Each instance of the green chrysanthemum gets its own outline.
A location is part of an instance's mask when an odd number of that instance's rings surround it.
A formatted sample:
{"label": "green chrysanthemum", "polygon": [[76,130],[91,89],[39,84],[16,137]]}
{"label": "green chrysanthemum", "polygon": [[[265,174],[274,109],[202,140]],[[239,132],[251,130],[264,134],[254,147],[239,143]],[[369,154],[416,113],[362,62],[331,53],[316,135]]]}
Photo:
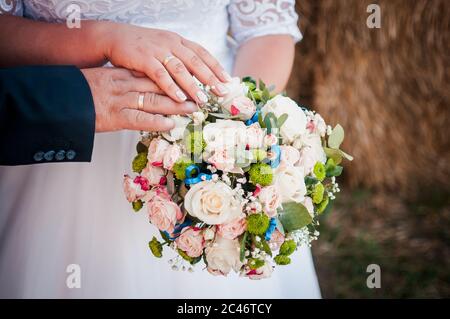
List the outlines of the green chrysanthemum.
{"label": "green chrysanthemum", "polygon": [[264,214],[252,214],[247,217],[247,230],[250,234],[259,235],[264,235],[267,230],[269,226],[270,221],[268,216]]}
{"label": "green chrysanthemum", "polygon": [[271,184],[273,180],[273,171],[270,165],[263,163],[255,163],[257,164],[252,164],[250,169],[248,173],[249,173],[250,180],[254,185],[258,184],[262,186],[267,186]]}
{"label": "green chrysanthemum", "polygon": [[327,207],[329,203],[329,198],[327,197],[318,205],[317,210],[317,211],[319,214],[323,212]]}
{"label": "green chrysanthemum", "polygon": [[323,201],[324,193],[325,189],[322,183],[318,182],[314,187],[313,194],[312,192],[312,197],[313,203],[318,204],[319,204]]}
{"label": "green chrysanthemum", "polygon": [[163,248],[161,243],[155,238],[157,237],[153,237],[151,241],[149,243],[149,247],[152,253],[155,257],[160,258],[162,257],[162,252]]}
{"label": "green chrysanthemum", "polygon": [[294,240],[287,240],[281,245],[279,253],[281,255],[288,256],[292,254],[296,249],[297,246]]}
{"label": "green chrysanthemum", "polygon": [[146,152],[145,154],[143,151],[142,153],[138,153],[133,160],[132,165],[132,170],[137,173],[141,173],[141,172],[146,166],[148,161]]}
{"label": "green chrysanthemum", "polygon": [[180,180],[184,180],[186,178],[185,171],[188,166],[193,164],[192,160],[188,159],[190,158],[183,157],[176,162],[173,167],[172,170],[174,173],[176,178]]}
{"label": "green chrysanthemum", "polygon": [[256,269],[260,268],[260,267],[264,266],[265,262],[262,260],[255,258],[251,258],[248,263],[249,268],[253,270]]}
{"label": "green chrysanthemum", "polygon": [[283,255],[276,255],[278,256],[274,257],[274,260],[277,265],[287,265],[291,263],[291,261],[290,257]]}
{"label": "green chrysanthemum", "polygon": [[188,134],[185,141],[186,144],[186,148],[189,153],[192,153],[198,155],[202,153],[206,146],[206,143],[203,138],[202,132],[198,131],[193,131]]}
{"label": "green chrysanthemum", "polygon": [[143,207],[143,203],[142,200],[136,200],[138,201],[134,201],[132,204],[133,209],[136,213],[137,212]]}
{"label": "green chrysanthemum", "polygon": [[258,162],[260,162],[264,160],[267,156],[267,152],[265,150],[261,149],[253,149],[252,152],[253,158]]}
{"label": "green chrysanthemum", "polygon": [[323,181],[325,179],[326,175],[326,169],[324,164],[320,162],[317,162],[314,167],[313,172],[316,177],[319,181]]}

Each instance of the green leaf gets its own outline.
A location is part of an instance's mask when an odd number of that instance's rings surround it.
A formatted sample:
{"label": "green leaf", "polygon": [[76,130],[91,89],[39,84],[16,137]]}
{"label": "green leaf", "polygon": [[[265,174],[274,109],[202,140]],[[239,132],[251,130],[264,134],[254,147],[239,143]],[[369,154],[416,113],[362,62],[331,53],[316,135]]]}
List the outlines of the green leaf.
{"label": "green leaf", "polygon": [[250,76],[247,76],[243,78],[242,81],[245,82],[249,82],[254,84],[255,86],[256,84],[256,80]]}
{"label": "green leaf", "polygon": [[288,114],[286,113],[282,114],[279,118],[278,116],[277,123],[277,127],[280,128],[281,128],[284,123],[285,123],[288,118]]}
{"label": "green leaf", "polygon": [[261,242],[262,244],[262,248],[264,252],[270,256],[272,256],[272,252],[269,245],[266,240],[262,240]]}
{"label": "green leaf", "polygon": [[259,80],[259,88],[262,92],[263,91],[266,89],[266,86],[264,82],[260,79]]}
{"label": "green leaf", "polygon": [[319,181],[315,178],[310,176],[306,176],[305,179],[305,185],[307,186],[314,185]]}
{"label": "green leaf", "polygon": [[283,208],[281,212],[279,212],[278,217],[285,231],[288,232],[300,229],[306,226],[312,222],[312,218],[305,206],[299,203],[291,202],[283,204]]}
{"label": "green leaf", "polygon": [[342,161],[342,157],[343,157],[340,150],[336,149],[328,148],[329,147],[324,147],[324,150],[326,154],[330,159],[331,157],[336,165],[341,163]]}
{"label": "green leaf", "polygon": [[245,232],[242,237],[240,244],[240,260],[242,263],[245,258],[245,251],[246,243],[248,235],[248,234],[249,233]]}
{"label": "green leaf", "polygon": [[267,89],[263,90],[262,93],[261,100],[265,103],[271,98],[270,93]]}
{"label": "green leaf", "polygon": [[261,111],[258,115],[258,121],[261,127],[262,128],[266,128],[265,123],[264,123],[262,114]]}
{"label": "green leaf", "polygon": [[148,153],[148,147],[144,144],[142,142],[138,142],[136,146],[136,149],[137,153]]}
{"label": "green leaf", "polygon": [[344,135],[344,130],[340,124],[337,124],[334,129],[333,129],[331,134],[328,139],[328,146],[331,148],[335,149],[339,149],[340,146],[344,139],[345,133]]}
{"label": "green leaf", "polygon": [[341,155],[345,158],[350,161],[353,161],[354,158],[350,155],[341,150],[340,151]]}
{"label": "green leaf", "polygon": [[342,166],[334,166],[334,167],[327,169],[326,174],[327,177],[336,176],[340,176],[342,174],[343,168]]}
{"label": "green leaf", "polygon": [[167,234],[161,231],[160,232],[161,236],[164,241],[169,244],[171,243],[170,239],[167,235]]}

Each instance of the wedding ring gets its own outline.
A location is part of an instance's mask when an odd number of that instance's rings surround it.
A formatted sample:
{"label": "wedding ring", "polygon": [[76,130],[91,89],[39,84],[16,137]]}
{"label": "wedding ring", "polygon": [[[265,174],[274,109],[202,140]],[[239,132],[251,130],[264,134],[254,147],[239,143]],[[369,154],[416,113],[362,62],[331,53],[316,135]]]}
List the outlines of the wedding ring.
{"label": "wedding ring", "polygon": [[145,97],[144,93],[139,93],[138,100],[138,110],[143,110],[144,108],[144,97]]}
{"label": "wedding ring", "polygon": [[172,55],[167,55],[163,61],[163,65],[166,66],[167,66],[167,65],[170,61],[171,59],[176,58]]}

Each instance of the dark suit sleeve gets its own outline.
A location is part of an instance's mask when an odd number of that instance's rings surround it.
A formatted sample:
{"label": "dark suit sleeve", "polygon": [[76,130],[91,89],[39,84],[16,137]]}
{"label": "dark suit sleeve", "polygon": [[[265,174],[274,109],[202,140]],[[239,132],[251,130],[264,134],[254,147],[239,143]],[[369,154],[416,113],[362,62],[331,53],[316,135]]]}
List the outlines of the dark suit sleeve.
{"label": "dark suit sleeve", "polygon": [[31,66],[27,67],[8,68],[0,69],[0,165],[19,165],[55,162],[87,162],[91,160],[95,129],[95,109],[89,85],[80,70],[72,66]]}

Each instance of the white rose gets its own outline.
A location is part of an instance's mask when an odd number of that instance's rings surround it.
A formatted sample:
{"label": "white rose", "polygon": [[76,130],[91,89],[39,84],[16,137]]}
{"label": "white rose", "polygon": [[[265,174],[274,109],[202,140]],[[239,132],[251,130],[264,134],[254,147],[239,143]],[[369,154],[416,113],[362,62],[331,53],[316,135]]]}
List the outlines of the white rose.
{"label": "white rose", "polygon": [[205,249],[206,259],[208,266],[208,271],[215,275],[227,275],[232,270],[238,272],[243,265],[240,259],[240,245],[238,239],[231,240],[216,236],[216,239],[213,244]]}
{"label": "white rose", "polygon": [[163,167],[169,170],[171,170],[176,162],[181,156],[182,154],[180,146],[176,144],[172,144],[174,145],[171,145],[167,148],[163,158]]}
{"label": "white rose", "polygon": [[203,123],[204,122],[206,118],[205,114],[201,111],[197,111],[197,112],[192,113],[192,118],[195,125],[199,125]]}
{"label": "white rose", "polygon": [[189,117],[178,115],[172,115],[168,117],[170,118],[174,121],[175,125],[175,127],[171,130],[167,132],[163,132],[162,135],[169,141],[173,142],[179,140],[183,138],[186,130],[187,125],[192,121]]}
{"label": "white rose", "polygon": [[282,203],[291,202],[295,202],[299,203],[303,202],[305,196],[307,191],[306,186],[304,180],[303,168],[299,167],[289,166],[280,166],[275,173],[275,184],[281,196]]}
{"label": "white rose", "polygon": [[233,190],[226,184],[220,181],[216,182],[212,181],[202,181],[192,186],[185,196],[184,203],[186,211],[191,215],[210,225],[224,224],[232,221],[241,215],[243,203],[241,198],[233,192]]}
{"label": "white rose", "polygon": [[206,143],[206,148],[208,151],[212,151],[216,149],[226,149],[235,150],[238,145],[241,147],[245,147],[245,145],[242,146],[242,142],[244,141],[246,133],[246,128],[245,124],[241,121],[225,120],[218,120],[214,123],[210,123],[205,126],[203,130],[203,137]]}
{"label": "white rose", "polygon": [[148,162],[152,165],[158,164],[162,164],[163,160],[166,150],[170,145],[167,141],[161,138],[154,138],[150,143],[148,150]]}
{"label": "white rose", "polygon": [[246,96],[248,91],[248,87],[243,83],[241,81],[239,77],[234,77],[230,82],[223,84],[226,86],[228,93],[223,97],[219,99],[219,102],[224,109],[230,110],[233,99],[240,97],[244,97]]}
{"label": "white rose", "polygon": [[277,95],[266,103],[266,104],[261,110],[263,116],[270,112],[274,113],[277,118],[283,114],[288,114],[288,117],[286,121],[282,126],[280,130],[280,134],[283,138],[283,142],[288,144],[293,142],[296,138],[304,134],[306,130],[307,119],[305,114],[301,108],[291,99],[287,97],[281,95]]}
{"label": "white rose", "polygon": [[327,129],[327,126],[324,120],[320,114],[316,113],[315,114],[313,120],[315,131],[317,133],[321,136],[324,137]]}
{"label": "white rose", "polygon": [[295,148],[291,146],[283,145],[281,147],[280,145],[281,153],[281,163],[285,165],[289,165],[293,166],[299,161],[300,157],[300,152]]}
{"label": "white rose", "polygon": [[300,146],[300,158],[297,165],[304,168],[305,175],[309,174],[313,171],[314,165],[318,162],[326,163],[326,155],[323,148],[320,136],[314,134],[310,134],[298,140],[294,144],[295,148],[296,147]]}
{"label": "white rose", "polygon": [[277,213],[277,209],[281,206],[281,195],[275,185],[271,185],[262,188],[258,196],[259,199],[262,204],[263,211],[270,217],[275,217]]}

